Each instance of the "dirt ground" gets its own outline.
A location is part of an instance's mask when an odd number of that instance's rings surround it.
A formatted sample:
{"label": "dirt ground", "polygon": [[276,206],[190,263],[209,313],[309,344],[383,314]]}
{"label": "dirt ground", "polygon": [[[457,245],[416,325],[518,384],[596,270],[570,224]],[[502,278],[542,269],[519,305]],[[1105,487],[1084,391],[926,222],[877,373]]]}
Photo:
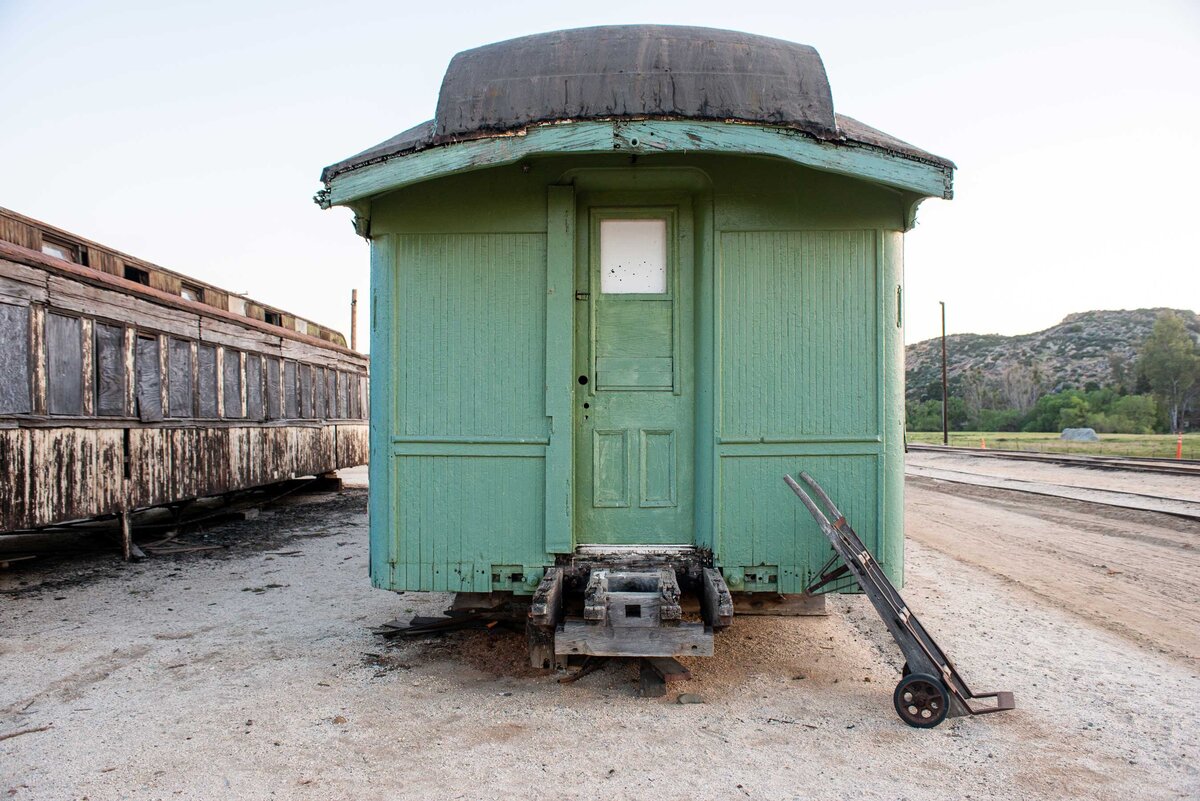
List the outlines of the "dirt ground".
{"label": "dirt ground", "polygon": [[370,628],[399,615],[440,613],[449,597],[397,595],[371,589],[366,578],[366,490],[292,498],[249,522],[229,524],[187,539],[226,547],[125,565],[105,556],[63,558],[0,573],[0,734],[50,727],[0,741],[0,795],[16,799],[330,799],[461,798],[866,799],[1195,798],[1200,796],[1200,680],[1194,543],[1200,531],[1063,509],[1058,502],[1014,508],[1010,497],[989,498],[909,483],[907,599],[976,689],[1013,689],[1019,709],[920,731],[903,726],[890,707],[900,657],[863,597],[839,597],[825,618],[742,618],[718,640],[716,658],[688,660],[702,705],[636,697],[636,669],[616,663],[569,686],[524,665],[523,637],[510,632],[460,633],[388,647]]}

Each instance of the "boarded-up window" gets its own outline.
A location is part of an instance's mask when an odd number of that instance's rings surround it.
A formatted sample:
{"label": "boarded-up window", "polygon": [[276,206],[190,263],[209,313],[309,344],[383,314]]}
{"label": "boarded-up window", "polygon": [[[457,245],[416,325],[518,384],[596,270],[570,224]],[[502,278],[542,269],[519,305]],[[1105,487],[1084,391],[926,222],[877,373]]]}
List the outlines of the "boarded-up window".
{"label": "boarded-up window", "polygon": [[297,366],[295,361],[284,361],[283,378],[284,417],[288,419],[295,419],[299,417],[299,406],[297,394]]}
{"label": "boarded-up window", "polygon": [[268,419],[279,419],[282,415],[282,410],[280,362],[278,358],[269,357],[266,361],[266,410]]}
{"label": "boarded-up window", "polygon": [[352,392],[352,404],[351,417],[358,419],[362,418],[361,389],[361,375],[354,373],[351,380]]}
{"label": "boarded-up window", "polygon": [[245,416],[242,404],[241,367],[240,353],[226,348],[223,354],[223,380],[224,416],[228,418],[239,418]]}
{"label": "boarded-up window", "polygon": [[194,413],[193,358],[191,341],[170,339],[168,356],[168,374],[169,416],[181,418],[191,418]]}
{"label": "boarded-up window", "polygon": [[262,356],[247,353],[245,365],[246,389],[246,418],[257,421],[264,418],[263,395]]}
{"label": "boarded-up window", "polygon": [[136,395],[139,419],[143,421],[157,421],[163,418],[161,391],[161,371],[159,341],[157,337],[138,336],[135,355]]}
{"label": "boarded-up window", "polygon": [[0,414],[27,413],[31,411],[29,348],[29,307],[0,303],[0,375],[3,379],[0,383]]}
{"label": "boarded-up window", "polygon": [[83,394],[81,322],[79,318],[48,314],[46,319],[47,379],[48,409],[51,414],[82,415]]}
{"label": "boarded-up window", "polygon": [[121,416],[125,414],[126,374],[124,355],[124,328],[97,322],[94,328],[95,349],[96,395],[96,414],[107,416]]}
{"label": "boarded-up window", "polygon": [[339,377],[338,410],[337,417],[346,419],[349,415],[349,374],[345,372],[339,372]]}
{"label": "boarded-up window", "polygon": [[200,344],[197,348],[198,379],[197,383],[198,413],[200,417],[212,418],[218,416],[217,391],[217,368],[216,349],[214,345]]}
{"label": "boarded-up window", "polygon": [[299,368],[301,411],[301,416],[306,419],[313,418],[313,369],[311,365],[305,364],[301,364]]}
{"label": "boarded-up window", "polygon": [[313,392],[314,400],[313,404],[314,408],[313,417],[318,418],[325,418],[325,369],[318,367],[313,367]]}
{"label": "boarded-up window", "polygon": [[337,375],[336,370],[329,369],[325,371],[326,391],[326,408],[324,414],[326,418],[333,419],[337,417],[336,410],[337,388]]}

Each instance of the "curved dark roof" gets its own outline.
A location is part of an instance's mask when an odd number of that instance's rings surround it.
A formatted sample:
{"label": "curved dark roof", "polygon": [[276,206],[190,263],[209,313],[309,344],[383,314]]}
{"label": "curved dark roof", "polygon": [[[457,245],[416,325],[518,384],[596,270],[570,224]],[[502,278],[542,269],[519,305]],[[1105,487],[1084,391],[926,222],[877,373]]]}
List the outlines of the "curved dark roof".
{"label": "curved dark roof", "polygon": [[[526,36],[461,52],[452,59],[442,83],[435,117],[361,153],[325,168],[320,179],[325,183],[341,173],[394,156],[460,140],[477,138],[551,121],[634,118],[675,118],[743,121],[795,128],[821,139],[834,140],[847,138],[834,111],[829,83],[819,53],[809,46],[752,34],[689,26],[633,25],[572,29]],[[892,148],[880,141],[863,142],[926,160],[949,163],[856,122],[854,126],[902,148]]]}
{"label": "curved dark roof", "polygon": [[733,119],[793,126],[822,137],[837,136],[830,87],[819,54],[811,47],[771,38],[730,31],[680,26],[639,25],[584,28],[532,35],[464,51],[452,59],[442,85],[435,117],[435,138],[441,140],[488,131],[502,131],[553,120],[619,117],[677,117],[699,119]]}

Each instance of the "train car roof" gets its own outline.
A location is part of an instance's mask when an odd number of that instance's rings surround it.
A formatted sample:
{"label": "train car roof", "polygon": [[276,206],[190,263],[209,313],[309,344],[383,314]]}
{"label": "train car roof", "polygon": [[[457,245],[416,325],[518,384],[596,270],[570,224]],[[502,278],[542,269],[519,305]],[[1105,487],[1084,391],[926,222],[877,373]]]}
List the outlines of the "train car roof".
{"label": "train car roof", "polygon": [[507,135],[539,124],[593,120],[702,120],[766,125],[797,131],[822,142],[863,144],[903,158],[953,171],[953,163],[843,115],[835,114],[829,82],[819,53],[809,46],[747,33],[687,26],[632,25],[583,28],[536,34],[463,51],[452,59],[441,86],[435,117],[355,155],[324,168],[320,179],[327,185],[338,176],[382,161],[457,142]]}

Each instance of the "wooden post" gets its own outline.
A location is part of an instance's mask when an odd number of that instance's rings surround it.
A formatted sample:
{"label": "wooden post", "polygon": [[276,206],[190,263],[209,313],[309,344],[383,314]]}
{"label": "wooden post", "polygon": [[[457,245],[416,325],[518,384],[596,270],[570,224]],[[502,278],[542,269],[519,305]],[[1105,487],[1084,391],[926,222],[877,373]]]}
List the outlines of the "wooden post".
{"label": "wooden post", "polygon": [[357,350],[357,289],[352,289],[351,306],[351,318],[350,335],[351,339],[350,346],[352,350]]}
{"label": "wooden post", "polygon": [[130,515],[128,511],[122,511],[120,514],[122,554],[124,561],[129,562],[133,555],[132,531],[131,524]]}

